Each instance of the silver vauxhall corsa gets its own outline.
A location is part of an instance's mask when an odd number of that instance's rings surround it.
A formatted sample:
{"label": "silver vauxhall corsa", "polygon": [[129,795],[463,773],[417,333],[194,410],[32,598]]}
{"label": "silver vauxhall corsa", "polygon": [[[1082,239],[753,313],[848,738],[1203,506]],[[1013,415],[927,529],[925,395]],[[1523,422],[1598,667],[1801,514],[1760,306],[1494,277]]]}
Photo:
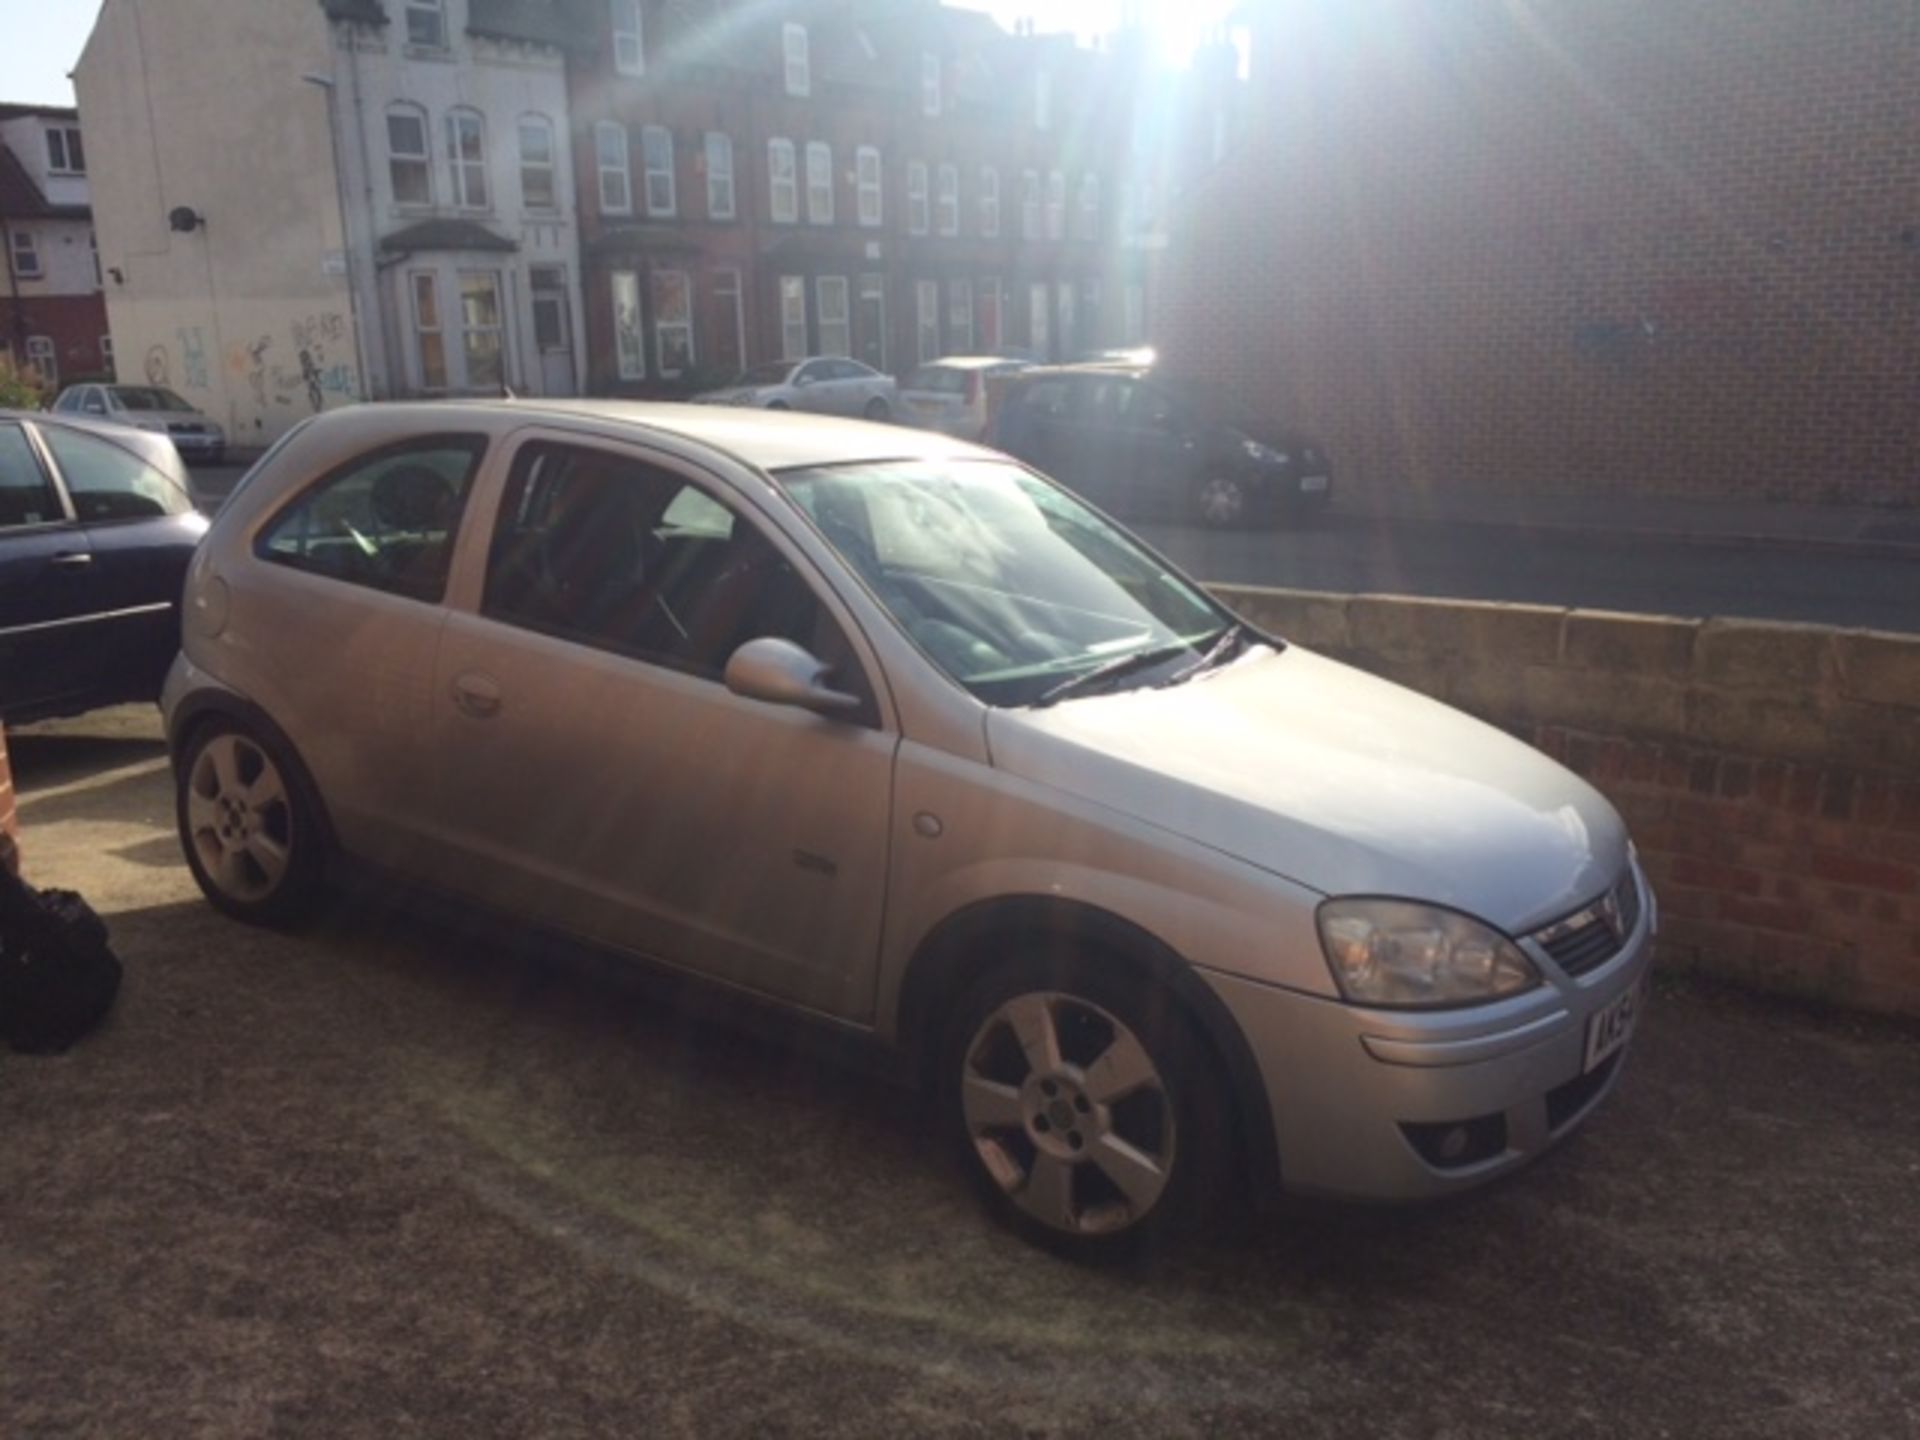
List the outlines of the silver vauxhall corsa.
{"label": "silver vauxhall corsa", "polygon": [[1584,782],[1524,745],[1451,709],[1252,629],[1097,512],[1006,457],[928,432],[728,408],[512,401],[359,407],[312,418],[268,454],[218,515],[188,578],[184,646],[164,695],[186,859],[212,903],[241,918],[286,924],[310,907],[337,852],[539,927],[697,974],[875,1039],[937,1090],[940,1121],[998,1212],[1032,1237],[1084,1252],[1131,1244],[1203,1213],[1233,1185],[1391,1199],[1444,1195],[1516,1167],[1572,1130],[1615,1083],[1643,995],[1655,909],[1618,814]]}

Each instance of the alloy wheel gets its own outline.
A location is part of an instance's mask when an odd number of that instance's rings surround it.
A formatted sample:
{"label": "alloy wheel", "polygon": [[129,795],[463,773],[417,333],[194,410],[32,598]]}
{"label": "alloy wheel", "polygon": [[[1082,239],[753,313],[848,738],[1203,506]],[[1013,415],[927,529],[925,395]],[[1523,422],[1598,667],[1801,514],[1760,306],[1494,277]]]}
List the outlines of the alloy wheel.
{"label": "alloy wheel", "polygon": [[1226,526],[1238,523],[1245,513],[1246,501],[1244,488],[1238,481],[1226,476],[1212,476],[1203,482],[1198,493],[1198,506],[1202,519],[1209,525]]}
{"label": "alloy wheel", "polygon": [[1152,1211],[1173,1174],[1177,1142],[1174,1107],[1157,1064],[1137,1036],[1110,1011],[1077,995],[1050,991],[1019,994],[989,1013],[964,1051],[958,1096],[970,1140],[983,1167],[1014,1205],[1038,1223],[1065,1235],[1109,1234],[1133,1227]]}
{"label": "alloy wheel", "polygon": [[185,808],[188,837],[204,874],[226,897],[239,902],[258,902],[271,896],[284,878],[292,858],[293,817],[287,781],[270,757],[256,744],[241,734],[229,732],[216,735],[197,752],[188,779]]}

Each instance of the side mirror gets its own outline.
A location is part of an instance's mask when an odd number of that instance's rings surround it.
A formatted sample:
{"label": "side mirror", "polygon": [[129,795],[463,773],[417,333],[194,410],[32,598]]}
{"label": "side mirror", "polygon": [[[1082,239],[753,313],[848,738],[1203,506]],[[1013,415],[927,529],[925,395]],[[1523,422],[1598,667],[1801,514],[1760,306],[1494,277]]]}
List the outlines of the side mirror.
{"label": "side mirror", "polygon": [[743,643],[728,660],[723,680],[731,693],[770,704],[794,706],[823,714],[847,713],[861,708],[860,697],[829,688],[825,682],[828,666],[795,642],[775,637],[764,637]]}

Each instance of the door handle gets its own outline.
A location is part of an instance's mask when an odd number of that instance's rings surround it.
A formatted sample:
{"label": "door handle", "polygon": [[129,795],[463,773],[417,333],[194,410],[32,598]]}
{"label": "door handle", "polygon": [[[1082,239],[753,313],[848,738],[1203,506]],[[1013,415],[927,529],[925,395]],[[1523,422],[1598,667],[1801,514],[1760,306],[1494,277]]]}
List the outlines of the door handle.
{"label": "door handle", "polygon": [[50,558],[50,564],[55,567],[65,569],[76,569],[88,566],[94,561],[91,552],[70,552],[59,552]]}
{"label": "door handle", "polygon": [[469,716],[476,718],[490,718],[498,714],[502,708],[502,696],[498,684],[491,677],[479,674],[464,674],[455,678],[452,685],[452,697],[457,707]]}

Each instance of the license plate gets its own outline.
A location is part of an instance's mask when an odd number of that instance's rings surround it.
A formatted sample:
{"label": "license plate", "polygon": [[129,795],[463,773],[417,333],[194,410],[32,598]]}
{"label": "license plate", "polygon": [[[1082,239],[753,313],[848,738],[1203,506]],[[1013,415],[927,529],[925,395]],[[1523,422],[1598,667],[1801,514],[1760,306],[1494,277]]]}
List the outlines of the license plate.
{"label": "license plate", "polygon": [[1299,486],[1302,493],[1316,493],[1325,492],[1329,485],[1329,477],[1322,475],[1302,477]]}
{"label": "license plate", "polygon": [[1628,1043],[1645,1003],[1645,981],[1631,988],[1589,1019],[1583,1073],[1591,1071]]}

